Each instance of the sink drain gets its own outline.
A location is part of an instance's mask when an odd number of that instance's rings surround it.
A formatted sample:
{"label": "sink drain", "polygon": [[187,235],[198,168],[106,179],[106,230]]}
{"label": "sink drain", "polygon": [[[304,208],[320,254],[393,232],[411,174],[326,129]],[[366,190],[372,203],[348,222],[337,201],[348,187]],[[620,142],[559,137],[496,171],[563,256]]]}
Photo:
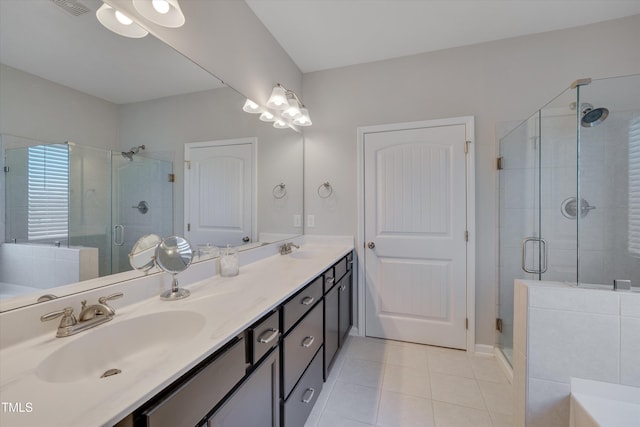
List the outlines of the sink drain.
{"label": "sink drain", "polygon": [[113,368],[106,371],[102,374],[100,378],[104,378],[119,374],[122,372],[120,369]]}

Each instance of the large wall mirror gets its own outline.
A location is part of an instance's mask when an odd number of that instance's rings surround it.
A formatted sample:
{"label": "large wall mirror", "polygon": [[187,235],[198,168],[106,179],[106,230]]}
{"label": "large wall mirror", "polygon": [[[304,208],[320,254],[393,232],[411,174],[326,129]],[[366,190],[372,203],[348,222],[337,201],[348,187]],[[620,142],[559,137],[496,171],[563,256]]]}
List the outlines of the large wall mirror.
{"label": "large wall mirror", "polygon": [[0,197],[0,311],[31,304],[46,293],[60,296],[137,277],[143,273],[130,271],[128,255],[137,238],[147,233],[183,235],[191,240],[196,251],[195,263],[215,254],[211,247],[231,245],[245,250],[302,234],[303,182],[303,139],[296,131],[276,129],[241,110],[246,98],[153,36],[130,40],[110,32],[99,24],[94,14],[103,2],[95,0],[80,1],[89,10],[82,14],[52,0],[1,0],[0,5],[0,147],[2,151]]}

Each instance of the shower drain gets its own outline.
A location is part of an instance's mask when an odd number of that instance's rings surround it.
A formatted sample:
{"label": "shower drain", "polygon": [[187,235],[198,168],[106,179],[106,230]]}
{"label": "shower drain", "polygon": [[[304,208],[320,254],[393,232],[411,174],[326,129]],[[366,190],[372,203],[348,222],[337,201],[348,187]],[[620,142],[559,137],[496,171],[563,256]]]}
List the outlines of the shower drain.
{"label": "shower drain", "polygon": [[100,377],[101,378],[106,378],[115,375],[119,374],[122,372],[121,370],[116,368],[111,368],[113,369],[109,369],[103,373]]}

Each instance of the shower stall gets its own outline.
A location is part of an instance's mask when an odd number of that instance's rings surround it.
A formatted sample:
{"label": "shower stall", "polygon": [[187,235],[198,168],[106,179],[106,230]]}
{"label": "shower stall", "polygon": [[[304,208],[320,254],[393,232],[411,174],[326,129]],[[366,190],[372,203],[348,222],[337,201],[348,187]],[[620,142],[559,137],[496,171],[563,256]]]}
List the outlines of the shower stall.
{"label": "shower stall", "polygon": [[614,281],[630,281],[632,286],[640,286],[640,74],[613,78],[579,80],[500,139],[498,164],[499,200],[499,289],[497,301],[497,343],[508,361],[512,363],[513,337],[514,279],[522,279],[566,282],[579,287],[599,286],[613,288]]}
{"label": "shower stall", "polygon": [[173,224],[173,204],[172,161],[160,160],[143,155],[144,146],[135,147],[126,152],[118,152],[71,143],[45,144],[3,134],[5,182],[4,194],[5,236],[0,251],[0,296],[8,297],[82,280],[130,270],[128,255],[135,241],[141,236],[152,232],[164,236],[172,234]]}

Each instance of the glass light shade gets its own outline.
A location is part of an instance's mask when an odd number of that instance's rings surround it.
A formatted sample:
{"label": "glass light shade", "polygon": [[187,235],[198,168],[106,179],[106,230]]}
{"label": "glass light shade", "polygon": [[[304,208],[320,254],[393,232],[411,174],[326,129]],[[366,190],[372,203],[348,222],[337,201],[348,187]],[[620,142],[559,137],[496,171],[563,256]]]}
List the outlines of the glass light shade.
{"label": "glass light shade", "polygon": [[300,115],[300,109],[298,105],[298,102],[294,99],[292,98],[288,100],[288,107],[284,109],[286,110],[282,113],[284,117],[290,118],[294,118]]}
{"label": "glass light shade", "polygon": [[247,98],[247,99],[244,104],[242,110],[248,113],[256,114],[261,112],[261,110],[258,104]]}
{"label": "glass light shade", "polygon": [[276,120],[275,115],[268,111],[263,111],[260,116],[259,118],[261,121],[268,122],[272,122]]}
{"label": "glass light shade", "polygon": [[273,88],[270,98],[267,102],[267,107],[278,110],[282,110],[288,107],[288,103],[285,89],[281,86],[278,85]]}
{"label": "glass light shade", "polygon": [[312,122],[309,115],[308,109],[304,107],[300,109],[300,115],[293,120],[294,125],[304,126],[308,126],[312,125]]}
{"label": "glass light shade", "polygon": [[[145,18],[154,23],[165,27],[174,28],[181,27],[185,22],[185,17],[178,3],[178,0],[133,0],[133,4],[136,10]],[[161,12],[164,10],[168,10],[165,12]]]}
{"label": "glass light shade", "polygon": [[281,118],[277,118],[274,122],[273,127],[279,129],[284,129],[289,128],[289,124],[284,120]]}
{"label": "glass light shade", "polygon": [[[132,38],[141,38],[146,36],[148,32],[130,19],[128,16],[106,4],[104,4],[96,11],[96,16],[99,22],[105,27],[111,31],[122,36]],[[127,20],[132,21],[128,24],[126,24]]]}

